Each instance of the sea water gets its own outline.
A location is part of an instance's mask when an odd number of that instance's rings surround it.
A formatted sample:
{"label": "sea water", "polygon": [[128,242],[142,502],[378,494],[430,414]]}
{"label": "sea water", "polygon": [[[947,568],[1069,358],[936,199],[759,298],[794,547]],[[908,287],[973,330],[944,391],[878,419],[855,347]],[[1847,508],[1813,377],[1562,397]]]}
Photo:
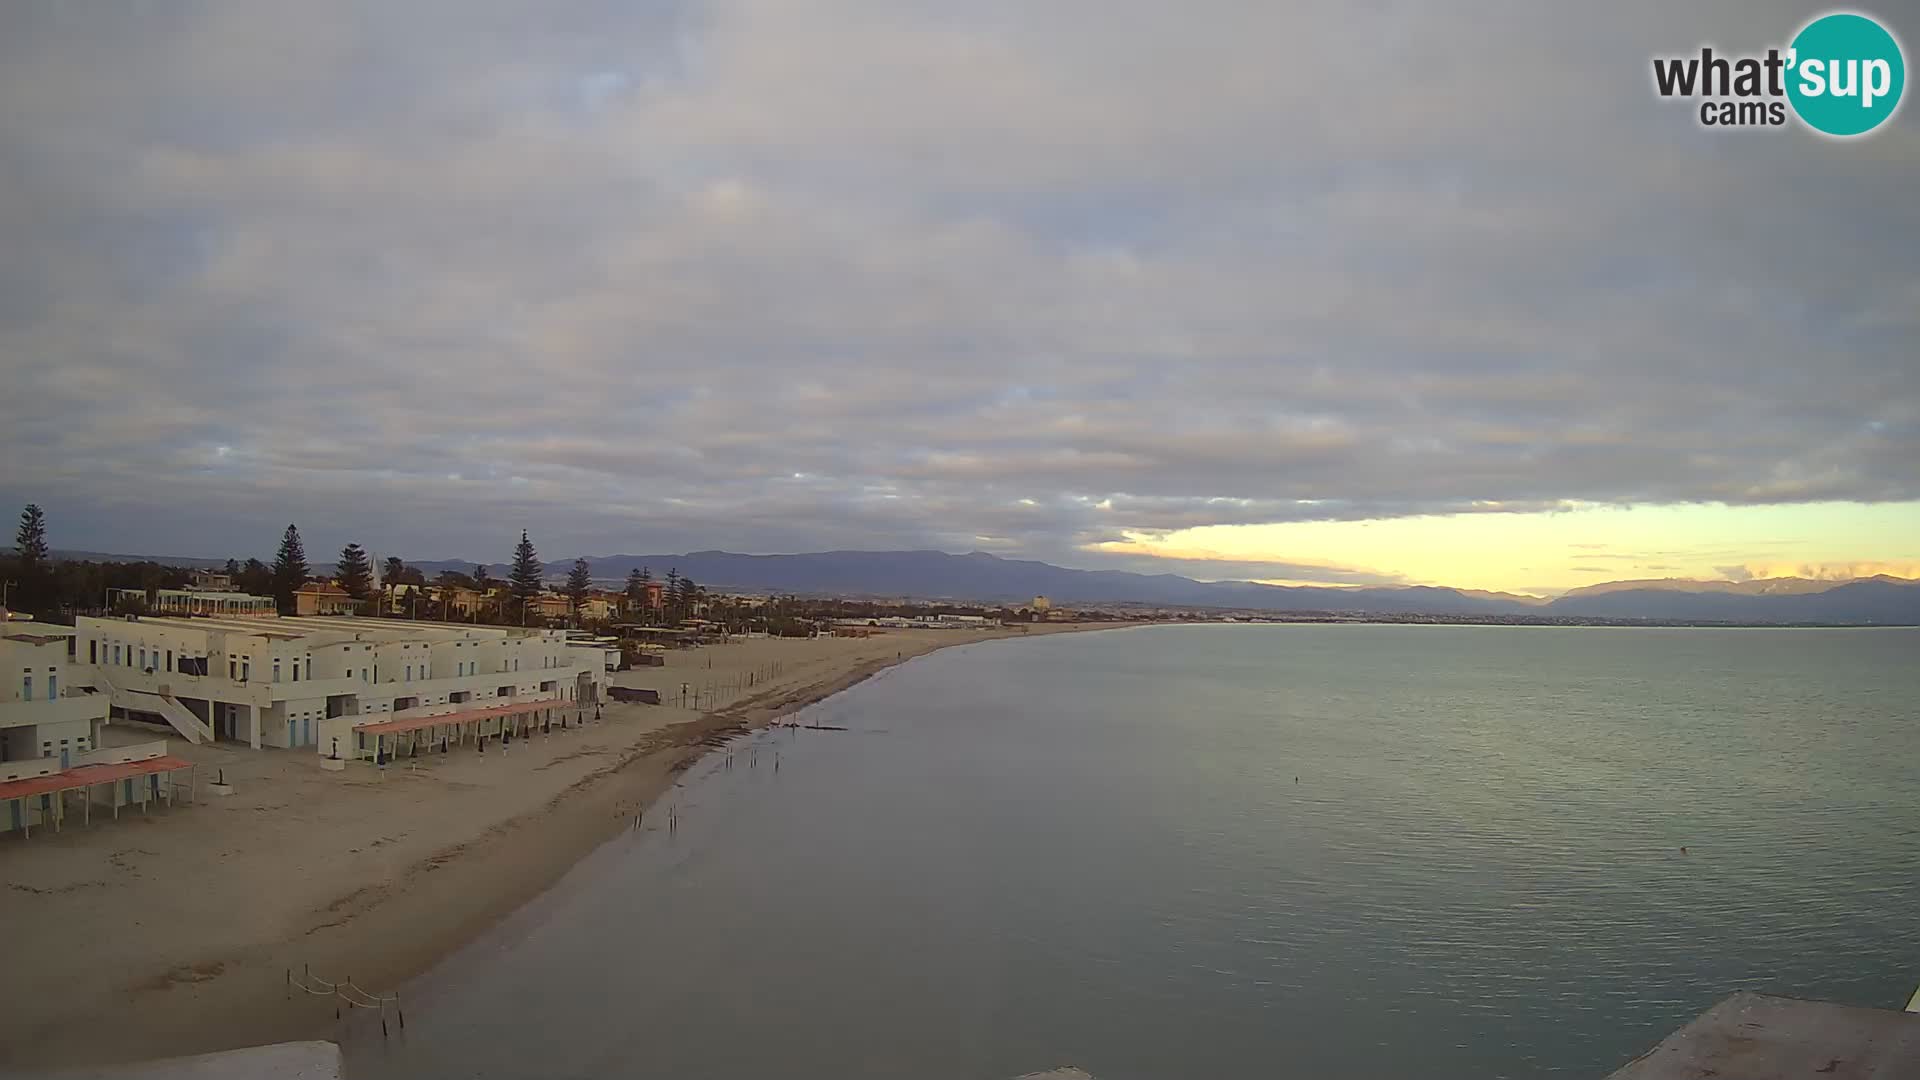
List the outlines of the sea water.
{"label": "sea water", "polygon": [[346,1034],[354,1077],[1002,1078],[1072,1064],[1103,1080],[1212,1077],[1385,1078],[1601,1077],[1731,991],[1751,989],[1898,1009],[1920,980],[1920,630],[1544,628],[1344,625],[1214,625],[1132,629],[967,645],[911,661],[799,715],[799,720],[846,729],[768,732],[705,760],[632,831],[595,853],[553,890],[408,989],[408,1029],[387,1040],[365,1025]]}

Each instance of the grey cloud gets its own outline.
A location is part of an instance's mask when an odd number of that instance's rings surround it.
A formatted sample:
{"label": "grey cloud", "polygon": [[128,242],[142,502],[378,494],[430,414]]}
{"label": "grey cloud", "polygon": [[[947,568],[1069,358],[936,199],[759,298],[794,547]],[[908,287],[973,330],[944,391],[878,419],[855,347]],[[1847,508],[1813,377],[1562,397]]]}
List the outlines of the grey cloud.
{"label": "grey cloud", "polygon": [[1613,503],[1920,499],[1920,318],[1913,112],[1867,144],[1836,146],[1799,133],[1708,134],[1645,86],[1653,52],[1772,44],[1804,14],[1787,5],[1610,5],[1583,12],[1341,4],[1311,13],[1235,3],[1173,15],[1161,4],[849,3],[831,20],[786,3],[182,5],[121,14],[59,4],[0,14],[0,365],[1,496],[48,505],[68,547],[119,547],[128,514],[180,551],[260,550],[289,516],[307,518],[321,548],[356,538],[417,553],[497,557],[527,520],[550,551],[935,546],[1093,562],[1084,544],[1183,526]]}

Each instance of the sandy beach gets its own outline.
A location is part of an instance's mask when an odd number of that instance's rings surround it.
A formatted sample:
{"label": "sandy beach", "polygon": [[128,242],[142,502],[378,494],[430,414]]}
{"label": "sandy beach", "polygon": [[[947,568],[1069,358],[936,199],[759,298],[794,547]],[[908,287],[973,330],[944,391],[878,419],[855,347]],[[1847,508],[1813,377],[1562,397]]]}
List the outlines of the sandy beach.
{"label": "sandy beach", "polygon": [[[335,1029],[331,1005],[286,989],[286,971],[301,969],[383,991],[399,986],[547,887],[588,851],[634,820],[701,752],[832,694],[894,664],[942,647],[1022,634],[995,630],[891,630],[869,638],[757,639],[669,653],[666,666],[621,672],[614,685],[657,688],[667,705],[613,704],[598,724],[515,743],[509,753],[464,751],[401,762],[383,774],[362,763],[343,773],[323,772],[314,754],[170,741],[170,750],[200,763],[200,801],[91,827],[0,836],[7,888],[0,892],[0,924],[60,927],[59,934],[10,936],[0,1011],[0,1065],[71,1065],[181,1054],[328,1035]],[[722,687],[710,712],[678,707],[681,684]],[[224,798],[204,792],[217,770],[236,790]],[[153,729],[114,727],[124,742],[153,739]],[[1034,635],[1111,625],[1033,627]]]}

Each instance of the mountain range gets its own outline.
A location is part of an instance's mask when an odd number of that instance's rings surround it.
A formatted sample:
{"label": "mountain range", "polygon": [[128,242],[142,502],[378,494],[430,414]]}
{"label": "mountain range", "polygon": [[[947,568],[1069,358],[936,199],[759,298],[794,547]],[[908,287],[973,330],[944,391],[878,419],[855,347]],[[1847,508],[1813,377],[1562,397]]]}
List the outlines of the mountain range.
{"label": "mountain range", "polygon": [[[1023,604],[1040,595],[1062,605],[1125,603],[1174,607],[1480,617],[1518,616],[1777,623],[1920,624],[1920,582],[1885,576],[1844,582],[1785,579],[1741,582],[1627,581],[1581,588],[1553,600],[1511,594],[1431,586],[1349,588],[1271,585],[1248,581],[1202,581],[1176,575],[1074,569],[978,552],[960,555],[936,551],[838,551],[784,555],[749,555],[718,551],[586,557],[597,581],[618,584],[634,569],[646,566],[657,579],[672,568],[708,587],[755,592]],[[431,575],[442,569],[472,570],[468,563],[414,563]],[[548,578],[563,578],[573,559],[546,563]]]}
{"label": "mountain range", "polygon": [[[1494,618],[1510,616],[1588,619],[1639,619],[1685,622],[1887,624],[1920,625],[1920,581],[1884,576],[1840,582],[1795,578],[1729,581],[1670,579],[1617,581],[1579,588],[1553,599],[1435,586],[1353,588],[1271,585],[1248,581],[1202,581],[1177,575],[1075,569],[975,552],[963,555],[936,551],[839,551],[777,555],[751,555],[709,550],[688,553],[586,557],[597,582],[616,586],[635,568],[646,567],[659,579],[671,568],[709,588],[778,594],[1021,604],[1041,595],[1060,605],[1119,604],[1244,610]],[[179,566],[219,567],[225,560],[152,556],[139,557],[72,551],[55,553],[62,558],[118,559],[143,558]],[[430,577],[443,570],[472,571],[473,563],[454,560],[408,561]],[[548,580],[563,579],[574,559],[546,562]],[[505,576],[505,564],[493,564],[494,576]],[[315,573],[331,572],[329,564],[314,564]]]}

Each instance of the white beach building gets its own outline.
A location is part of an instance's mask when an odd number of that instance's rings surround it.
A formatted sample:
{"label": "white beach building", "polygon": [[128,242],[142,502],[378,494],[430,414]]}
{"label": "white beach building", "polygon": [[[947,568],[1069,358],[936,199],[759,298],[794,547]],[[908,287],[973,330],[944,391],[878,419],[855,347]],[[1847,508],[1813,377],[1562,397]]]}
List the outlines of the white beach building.
{"label": "white beach building", "polygon": [[6,673],[5,685],[0,685],[0,763],[39,760],[57,761],[60,769],[67,768],[73,759],[97,747],[100,729],[108,715],[108,699],[84,689],[89,680],[77,677],[69,656],[75,630],[67,627],[46,625],[30,621],[0,621],[0,666]]}
{"label": "white beach building", "polygon": [[324,756],[359,757],[381,744],[367,733],[388,734],[414,726],[404,722],[432,717],[436,726],[521,722],[543,711],[592,706],[600,700],[606,674],[592,653],[569,646],[564,631],[369,618],[319,617],[79,618],[74,654],[75,679],[105,694],[117,716],[166,723],[191,741],[232,740],[259,747],[311,748]]}
{"label": "white beach building", "polygon": [[10,617],[0,608],[0,664],[7,676],[0,688],[0,833],[23,832],[51,823],[57,828],[73,795],[81,795],[79,815],[86,819],[97,801],[117,815],[120,806],[137,802],[144,806],[152,796],[171,800],[175,786],[161,783],[180,762],[164,757],[164,742],[129,750],[100,748],[100,736],[110,711],[107,697],[91,692],[69,656],[75,640],[73,629]]}

